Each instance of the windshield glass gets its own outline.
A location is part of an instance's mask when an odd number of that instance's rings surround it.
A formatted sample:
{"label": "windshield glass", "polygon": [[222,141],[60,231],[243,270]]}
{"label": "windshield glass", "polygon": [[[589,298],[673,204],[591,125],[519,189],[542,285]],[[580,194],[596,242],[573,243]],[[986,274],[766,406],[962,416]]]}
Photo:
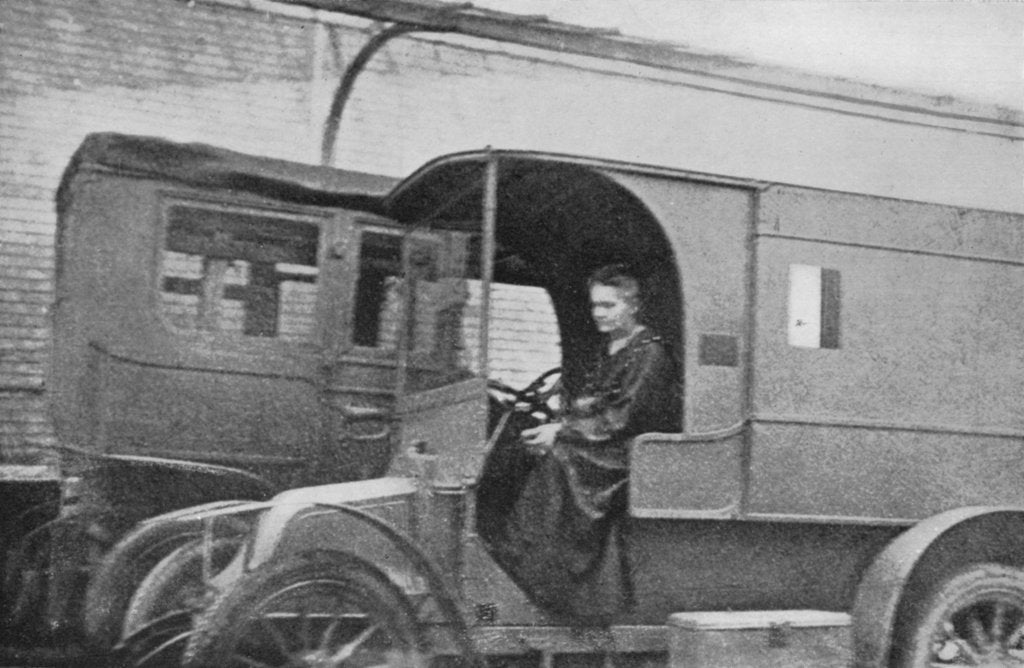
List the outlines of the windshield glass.
{"label": "windshield glass", "polygon": [[541,287],[508,283],[490,283],[490,316],[487,337],[487,364],[483,359],[482,331],[483,281],[472,274],[466,262],[453,259],[462,253],[463,242],[450,233],[439,232],[432,236],[418,234],[412,239],[408,276],[405,280],[392,279],[392,288],[381,302],[384,339],[393,338],[397,323],[393,315],[401,294],[411,288],[406,305],[408,317],[404,333],[409,362],[408,390],[418,391],[485,374],[490,378],[514,387],[522,387],[544,372],[561,364],[561,349],[558,323],[550,295]]}

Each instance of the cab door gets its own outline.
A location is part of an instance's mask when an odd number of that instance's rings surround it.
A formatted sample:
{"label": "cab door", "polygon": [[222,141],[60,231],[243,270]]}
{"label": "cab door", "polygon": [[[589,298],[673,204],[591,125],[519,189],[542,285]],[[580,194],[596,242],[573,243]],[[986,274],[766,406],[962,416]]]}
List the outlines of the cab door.
{"label": "cab door", "polygon": [[402,228],[389,219],[359,212],[340,211],[325,235],[322,277],[324,298],[320,302],[318,315],[323,343],[319,383],[322,430],[320,449],[324,483],[383,476],[391,463],[396,420],[394,402],[397,386],[399,323],[402,313],[399,291],[403,267],[405,236]]}

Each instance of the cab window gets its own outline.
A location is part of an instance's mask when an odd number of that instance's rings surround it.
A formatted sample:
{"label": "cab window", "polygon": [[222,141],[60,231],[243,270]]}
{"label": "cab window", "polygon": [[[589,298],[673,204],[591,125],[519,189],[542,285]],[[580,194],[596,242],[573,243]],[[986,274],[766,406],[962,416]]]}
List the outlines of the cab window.
{"label": "cab window", "polygon": [[162,251],[160,282],[160,311],[166,322],[176,330],[188,332],[210,332],[239,337],[271,338],[299,342],[312,341],[315,331],[315,310],[317,295],[319,226],[314,222],[286,216],[279,213],[187,203],[172,204],[166,211],[166,235]]}
{"label": "cab window", "polygon": [[[477,277],[479,269],[473,261],[478,251],[477,239],[456,235],[403,234],[403,230],[367,225],[358,232],[357,272],[352,297],[351,342],[356,346],[394,353],[403,336],[416,364],[454,373],[481,374],[479,331],[483,284]],[[558,324],[551,298],[542,287],[496,282],[491,284],[490,304],[489,377],[517,387],[525,385],[542,373],[561,364],[561,350]],[[410,282],[403,275],[408,270],[414,291],[406,297]]]}
{"label": "cab window", "polygon": [[392,350],[396,348],[398,336],[399,296],[398,290],[402,268],[403,238],[396,233],[366,230],[360,236],[359,261],[354,294],[354,312],[352,333],[353,343],[358,346]]}
{"label": "cab window", "polygon": [[[523,387],[543,373],[561,365],[561,346],[557,320],[552,302],[546,290],[539,287],[500,283],[492,283],[490,296],[491,314],[489,341],[489,377],[517,388]],[[478,305],[480,290],[477,285],[472,291],[471,305]]]}

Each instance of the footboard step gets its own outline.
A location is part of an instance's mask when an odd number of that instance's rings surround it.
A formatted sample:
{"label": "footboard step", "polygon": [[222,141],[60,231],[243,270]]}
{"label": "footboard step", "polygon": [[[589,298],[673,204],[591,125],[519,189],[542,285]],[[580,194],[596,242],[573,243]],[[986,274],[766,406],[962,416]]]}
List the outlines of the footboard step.
{"label": "footboard step", "polygon": [[845,613],[811,610],[770,610],[766,611],[712,611],[677,613],[670,615],[668,623],[669,647],[669,663],[671,668],[847,668],[851,658],[850,617]]}

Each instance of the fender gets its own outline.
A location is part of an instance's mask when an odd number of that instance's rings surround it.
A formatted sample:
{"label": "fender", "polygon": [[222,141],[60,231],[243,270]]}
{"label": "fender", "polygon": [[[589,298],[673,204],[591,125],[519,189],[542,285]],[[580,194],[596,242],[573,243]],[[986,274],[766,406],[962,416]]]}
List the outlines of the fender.
{"label": "fender", "polygon": [[123,617],[135,588],[152,568],[165,556],[184,543],[199,538],[207,528],[205,521],[217,515],[216,511],[228,508],[235,510],[224,521],[211,523],[208,529],[216,535],[244,534],[248,528],[239,518],[243,508],[251,508],[254,504],[242,502],[214,502],[199,508],[173,512],[142,522],[120,539],[104,556],[88,581],[83,612],[83,625],[87,636],[94,645],[103,649],[112,648],[120,636]]}
{"label": "fender", "polygon": [[894,636],[894,629],[904,603],[917,592],[926,589],[932,580],[951,568],[978,561],[994,561],[1019,565],[1024,563],[1024,507],[963,507],[938,514],[922,521],[897,537],[875,558],[858,585],[852,616],[854,663],[855,668],[885,668],[888,664]]}
{"label": "fender", "polygon": [[88,465],[82,476],[110,505],[134,509],[144,508],[140,514],[144,517],[212,501],[238,499],[264,500],[271,497],[277,490],[263,478],[241,469],[190,461],[143,456],[108,454],[96,455],[90,453]]}
{"label": "fender", "polygon": [[336,511],[334,507],[359,507],[385,517],[388,523],[406,529],[411,526],[413,510],[412,497],[418,492],[414,479],[393,477],[292,489],[282,492],[267,501],[227,504],[211,504],[164,515],[181,520],[202,521],[243,515],[249,527],[246,548],[227,566],[213,578],[214,585],[221,589],[229,587],[244,574],[269,561],[312,550],[340,551],[361,557],[386,573],[408,593],[417,588],[414,570],[407,567],[409,562],[379,530]]}
{"label": "fender", "polygon": [[261,514],[252,537],[252,550],[247,571],[284,552],[298,550],[309,539],[316,547],[330,549],[337,543],[337,549],[348,551],[357,549],[353,536],[332,527],[337,514],[325,512],[324,507],[334,506],[372,508],[375,514],[387,517],[392,524],[404,528],[409,527],[412,520],[412,499],[417,491],[416,481],[410,478],[391,477],[302,488],[282,492],[270,500],[268,509]]}
{"label": "fender", "polygon": [[[469,632],[469,622],[458,602],[455,588],[432,558],[426,554],[407,532],[414,524],[414,497],[419,490],[415,479],[392,477],[289,490],[278,495],[268,502],[244,505],[244,510],[263,510],[249,539],[249,549],[213,579],[218,587],[230,587],[241,575],[269,562],[297,554],[327,551],[343,553],[360,558],[384,573],[407,595],[432,597],[460,652],[474,665],[480,665]],[[218,516],[243,510],[242,506],[209,509],[203,516]]]}
{"label": "fender", "polygon": [[238,500],[214,501],[207,503],[175,510],[159,515],[144,519],[138,526],[172,521],[201,520],[222,516],[239,516],[268,508],[272,505],[268,502]]}

